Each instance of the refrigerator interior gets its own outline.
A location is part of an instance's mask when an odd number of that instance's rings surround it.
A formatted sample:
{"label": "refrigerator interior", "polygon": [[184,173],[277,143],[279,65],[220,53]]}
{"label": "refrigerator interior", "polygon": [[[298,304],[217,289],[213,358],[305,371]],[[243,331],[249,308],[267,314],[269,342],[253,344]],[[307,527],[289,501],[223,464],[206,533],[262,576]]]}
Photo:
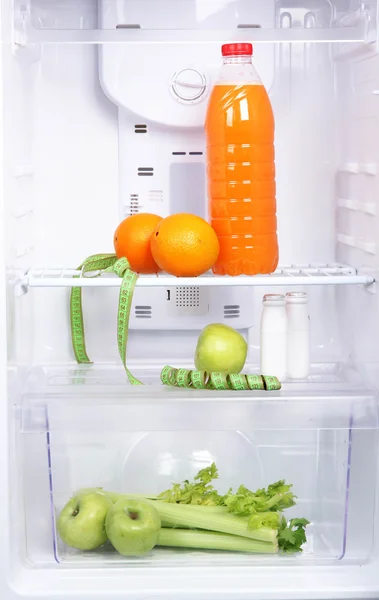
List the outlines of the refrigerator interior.
{"label": "refrigerator interior", "polygon": [[[1,476],[8,493],[0,523],[7,542],[1,546],[4,598],[47,596],[78,599],[83,592],[93,598],[123,597],[144,598],[244,598],[376,597],[379,592],[377,503],[378,445],[379,325],[376,283],[378,244],[379,69],[376,1],[349,0],[64,0],[9,0],[2,2],[2,103],[4,276],[6,291],[7,390],[1,407],[2,437]],[[276,123],[277,213],[281,271],[276,276],[220,286],[213,277],[177,283],[170,277],[140,278],[132,306],[127,365],[146,385],[137,389],[129,386],[117,352],[116,321],[119,284],[115,279],[74,279],[75,269],[91,254],[113,251],[113,233],[120,220],[137,212],[156,212],[164,217],[175,212],[193,212],[207,218],[204,122],[208,94],[221,63],[220,44],[229,40],[253,41],[254,61],[272,100]],[[188,477],[215,460],[221,474],[217,485],[223,492],[242,483],[254,489],[282,478],[293,484],[298,500],[290,515],[309,518],[308,542],[301,556],[252,556],[215,552],[176,551],[159,548],[143,559],[124,559],[106,547],[88,554],[65,547],[56,532],[56,516],[70,496],[80,487],[99,486],[119,492],[157,493]],[[192,392],[159,386],[159,372],[166,364],[191,367],[198,334],[207,323],[224,322],[243,332],[249,344],[247,370],[259,373],[259,323],[263,293],[307,290],[310,305],[312,373],[308,381],[285,381],[280,393]],[[69,293],[74,284],[83,286],[86,343],[93,365],[76,365],[71,347]]]}

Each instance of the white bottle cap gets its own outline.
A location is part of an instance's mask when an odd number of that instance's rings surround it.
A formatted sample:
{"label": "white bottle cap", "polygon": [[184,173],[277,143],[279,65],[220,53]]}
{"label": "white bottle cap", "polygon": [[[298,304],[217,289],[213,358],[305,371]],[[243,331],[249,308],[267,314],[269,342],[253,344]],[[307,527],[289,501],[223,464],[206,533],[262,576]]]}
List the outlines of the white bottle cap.
{"label": "white bottle cap", "polygon": [[308,297],[307,293],[299,292],[291,292],[286,294],[286,302],[292,304],[306,304],[308,301]]}

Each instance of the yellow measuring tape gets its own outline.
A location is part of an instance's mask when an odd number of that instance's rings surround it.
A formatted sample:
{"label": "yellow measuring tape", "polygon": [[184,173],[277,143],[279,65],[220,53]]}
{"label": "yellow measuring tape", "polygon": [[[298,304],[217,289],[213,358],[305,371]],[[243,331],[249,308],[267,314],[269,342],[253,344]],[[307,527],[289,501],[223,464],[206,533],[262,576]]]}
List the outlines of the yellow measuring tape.
{"label": "yellow measuring tape", "polygon": [[[117,259],[115,254],[99,254],[88,257],[79,267],[81,273],[77,277],[83,276],[98,277],[103,273],[114,273],[122,279],[120,290],[117,319],[117,340],[119,353],[127,376],[131,385],[142,385],[142,382],[133,376],[126,366],[126,353],[131,306],[138,275],[130,269],[130,264],[126,258]],[[177,369],[166,365],[161,373],[161,380],[164,385],[193,389],[230,390],[264,390],[271,391],[281,389],[281,384],[276,377],[269,376],[237,374],[226,375],[222,373],[210,373],[184,369]],[[79,364],[92,364],[86,350],[81,287],[72,287],[70,301],[70,314],[72,345],[76,359]],[[94,275],[85,275],[92,272]]]}

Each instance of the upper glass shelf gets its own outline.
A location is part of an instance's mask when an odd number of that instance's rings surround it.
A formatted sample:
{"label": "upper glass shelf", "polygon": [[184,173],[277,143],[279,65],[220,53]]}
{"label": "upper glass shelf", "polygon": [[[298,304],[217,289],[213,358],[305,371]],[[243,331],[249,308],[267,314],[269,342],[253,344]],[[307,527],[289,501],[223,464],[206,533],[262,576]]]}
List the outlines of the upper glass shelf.
{"label": "upper glass shelf", "polygon": [[205,30],[201,29],[195,30],[147,30],[136,27],[126,27],[113,30],[29,30],[27,37],[27,43],[88,43],[92,44],[115,43],[210,43],[215,42],[219,43],[245,41],[256,43],[308,43],[313,42],[344,43],[365,42],[366,38],[364,30],[358,27],[299,29],[262,29],[245,27],[234,30]]}
{"label": "upper glass shelf", "polygon": [[[367,274],[358,274],[354,268],[338,264],[323,265],[285,266],[279,267],[272,275],[241,276],[237,277],[205,275],[194,278],[180,278],[165,274],[140,276],[137,283],[137,287],[163,287],[192,286],[201,287],[264,286],[345,285],[369,285],[374,283],[374,277]],[[30,269],[19,281],[18,286],[23,294],[27,291],[29,287],[120,287],[121,279],[109,274],[105,274],[100,277],[94,277],[95,273],[90,273],[85,276],[78,270],[66,268],[59,268],[55,269]]]}
{"label": "upper glass shelf", "polygon": [[369,41],[369,31],[376,28],[376,0],[364,4],[352,1],[341,10],[341,3],[329,0],[224,0],[26,0],[16,3],[14,15],[15,43],[90,43],[99,44],[111,42],[156,43],[204,43],[234,41],[251,41],[256,43],[353,42]]}

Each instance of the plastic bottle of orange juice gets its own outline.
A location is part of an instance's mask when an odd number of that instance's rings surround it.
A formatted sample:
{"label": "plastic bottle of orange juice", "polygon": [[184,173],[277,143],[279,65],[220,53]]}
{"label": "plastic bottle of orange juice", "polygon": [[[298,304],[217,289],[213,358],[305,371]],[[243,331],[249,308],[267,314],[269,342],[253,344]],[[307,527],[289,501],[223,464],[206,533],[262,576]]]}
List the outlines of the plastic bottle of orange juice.
{"label": "plastic bottle of orange juice", "polygon": [[276,269],[278,262],[274,141],[274,119],[269,97],[252,63],[253,46],[247,42],[222,45],[223,65],[218,80],[211,93],[206,120],[209,208],[211,223],[218,236],[220,247],[219,257],[213,269],[214,273],[220,275],[249,275],[271,273]]}

